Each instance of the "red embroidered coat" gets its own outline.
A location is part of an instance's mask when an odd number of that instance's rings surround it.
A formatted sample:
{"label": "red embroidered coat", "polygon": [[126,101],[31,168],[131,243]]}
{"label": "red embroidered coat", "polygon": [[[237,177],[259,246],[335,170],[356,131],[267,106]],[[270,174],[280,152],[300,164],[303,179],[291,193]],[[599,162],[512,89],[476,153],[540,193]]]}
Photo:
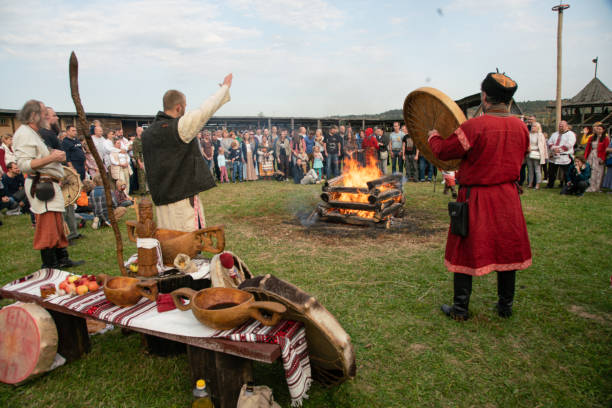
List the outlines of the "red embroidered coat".
{"label": "red embroidered coat", "polygon": [[469,201],[469,225],[467,238],[452,234],[449,229],[445,257],[445,265],[449,271],[477,276],[483,275],[494,271],[517,270],[524,269],[531,265],[532,258],[529,240],[520,200],[515,182],[519,180],[519,173],[525,155],[529,150],[529,133],[524,123],[517,118],[493,114],[487,114],[465,121],[447,140],[437,135],[430,137],[429,144],[434,154],[441,160],[462,158],[457,180],[461,187],[457,201],[465,202],[467,186],[471,186]]}
{"label": "red embroidered coat", "polygon": [[[599,158],[605,162],[606,158],[606,150],[610,143],[610,138],[606,135],[598,141],[597,150],[597,154],[598,158]],[[594,135],[589,137],[585,147],[585,152],[584,157],[586,161],[592,149],[592,143]]]}

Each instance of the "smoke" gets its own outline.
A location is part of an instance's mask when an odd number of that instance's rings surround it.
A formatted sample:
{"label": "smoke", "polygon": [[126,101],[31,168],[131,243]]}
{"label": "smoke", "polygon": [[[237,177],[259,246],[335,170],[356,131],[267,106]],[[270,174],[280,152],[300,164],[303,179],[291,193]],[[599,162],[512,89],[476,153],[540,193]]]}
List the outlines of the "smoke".
{"label": "smoke", "polygon": [[309,213],[300,213],[296,214],[296,215],[302,226],[308,228],[312,226],[318,221],[319,217],[318,213],[315,208],[314,210]]}
{"label": "smoke", "polygon": [[299,194],[295,195],[289,202],[289,212],[295,215],[301,224],[303,226],[308,228],[315,224],[320,219],[316,210],[320,200],[320,190],[318,189],[313,191],[312,196]]}

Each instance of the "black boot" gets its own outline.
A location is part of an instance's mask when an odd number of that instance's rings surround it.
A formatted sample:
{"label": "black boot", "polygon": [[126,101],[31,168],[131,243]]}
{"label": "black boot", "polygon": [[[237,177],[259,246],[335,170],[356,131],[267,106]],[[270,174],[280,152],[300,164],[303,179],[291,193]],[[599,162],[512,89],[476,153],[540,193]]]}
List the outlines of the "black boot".
{"label": "black boot", "polygon": [[453,305],[451,306],[445,304],[441,306],[442,311],[449,317],[459,321],[464,321],[468,319],[468,309],[472,286],[472,276],[470,275],[458,273],[454,273],[454,292]]}
{"label": "black boot", "polygon": [[512,315],[512,308],[515,290],[515,283],[516,271],[507,271],[497,272],[498,303],[496,305],[496,309],[500,317],[507,318]]}
{"label": "black boot", "polygon": [[42,262],[41,268],[58,268],[58,262],[55,250],[55,248],[48,248],[40,250]]}
{"label": "black boot", "polygon": [[54,248],[57,257],[58,263],[58,268],[68,268],[80,265],[86,262],[82,260],[78,261],[72,261],[69,257],[68,252],[66,248]]}

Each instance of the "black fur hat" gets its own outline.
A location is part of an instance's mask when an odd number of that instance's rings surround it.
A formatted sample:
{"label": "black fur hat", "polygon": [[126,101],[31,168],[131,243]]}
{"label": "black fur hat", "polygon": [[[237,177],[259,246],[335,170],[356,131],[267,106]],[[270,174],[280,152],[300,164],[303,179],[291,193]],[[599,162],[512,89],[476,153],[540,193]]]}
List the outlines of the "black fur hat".
{"label": "black fur hat", "polygon": [[492,99],[506,103],[511,100],[518,87],[516,82],[503,73],[495,72],[491,72],[486,76],[481,85],[481,90],[485,92]]}

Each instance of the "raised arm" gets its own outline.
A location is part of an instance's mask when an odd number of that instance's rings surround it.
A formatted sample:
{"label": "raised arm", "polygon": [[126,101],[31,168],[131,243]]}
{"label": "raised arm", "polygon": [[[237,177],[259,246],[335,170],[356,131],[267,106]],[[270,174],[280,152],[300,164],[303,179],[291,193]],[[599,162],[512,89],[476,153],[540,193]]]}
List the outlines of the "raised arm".
{"label": "raised arm", "polygon": [[179,135],[182,141],[188,144],[194,138],[206,123],[222,105],[230,101],[230,96],[229,91],[232,81],[232,74],[228,74],[224,79],[223,83],[217,92],[210,97],[197,109],[186,113],[179,119],[178,126]]}

